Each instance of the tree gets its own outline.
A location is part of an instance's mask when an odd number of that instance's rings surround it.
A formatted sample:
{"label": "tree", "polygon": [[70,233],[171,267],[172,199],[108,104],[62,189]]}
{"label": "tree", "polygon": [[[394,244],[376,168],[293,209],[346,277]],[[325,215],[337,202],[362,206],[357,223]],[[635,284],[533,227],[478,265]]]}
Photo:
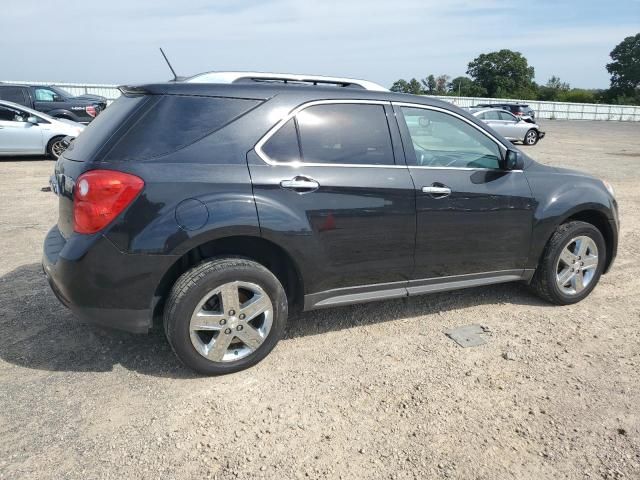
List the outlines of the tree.
{"label": "tree", "polygon": [[530,95],[534,89],[533,83],[534,73],[534,68],[529,66],[527,60],[521,53],[504,49],[499,51],[479,55],[473,61],[469,63],[467,72],[477,84],[486,90],[490,97]]}
{"label": "tree", "polygon": [[393,83],[393,84],[390,89],[392,92],[403,93],[408,93],[409,86],[407,81],[403,79],[400,79]]}
{"label": "tree", "polygon": [[606,65],[607,70],[611,75],[611,89],[618,95],[634,96],[639,95],[640,83],[640,32],[634,36],[627,37],[620,43],[616,46],[610,54],[612,62]]}
{"label": "tree", "polygon": [[484,97],[487,93],[485,89],[478,85],[471,79],[465,76],[460,76],[455,78],[449,83],[448,88],[450,94],[458,96],[473,97]]}
{"label": "tree", "polygon": [[431,74],[426,78],[421,80],[422,83],[425,88],[425,92],[430,95],[431,95],[435,94],[436,88],[437,85],[436,80],[433,74]]}
{"label": "tree", "polygon": [[394,92],[403,93],[407,93],[411,94],[420,95],[425,94],[420,83],[417,79],[413,78],[408,82],[403,79],[396,80],[392,86],[390,90]]}
{"label": "tree", "polygon": [[538,92],[537,98],[540,100],[549,101],[555,101],[560,100],[565,93],[570,91],[570,86],[567,82],[563,82],[560,78],[554,75],[548,80],[546,85],[539,87]]}
{"label": "tree", "polygon": [[440,95],[444,95],[447,93],[447,89],[448,81],[450,77],[448,75],[444,74],[439,76],[436,79],[436,85],[435,90],[436,94]]}

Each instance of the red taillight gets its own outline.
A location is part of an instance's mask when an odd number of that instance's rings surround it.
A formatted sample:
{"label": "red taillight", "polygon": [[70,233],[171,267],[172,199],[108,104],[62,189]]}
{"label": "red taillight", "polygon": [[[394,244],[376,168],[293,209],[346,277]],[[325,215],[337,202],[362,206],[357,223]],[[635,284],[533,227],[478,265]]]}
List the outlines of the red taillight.
{"label": "red taillight", "polygon": [[85,110],[88,115],[92,117],[96,117],[97,113],[96,109],[94,106],[90,105],[85,107]]}
{"label": "red taillight", "polygon": [[144,186],[144,181],[136,176],[121,172],[109,170],[91,170],[79,176],[74,187],[74,229],[77,233],[86,234],[96,233],[105,227],[119,215],[135,198]]}

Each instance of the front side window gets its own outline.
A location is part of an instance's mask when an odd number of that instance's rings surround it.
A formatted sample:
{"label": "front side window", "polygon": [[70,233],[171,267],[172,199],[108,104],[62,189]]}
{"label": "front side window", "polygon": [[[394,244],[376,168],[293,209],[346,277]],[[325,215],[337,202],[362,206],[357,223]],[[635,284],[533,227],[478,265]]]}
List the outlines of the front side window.
{"label": "front side window", "polygon": [[45,102],[54,102],[56,97],[56,93],[52,90],[47,88],[35,88],[35,97],[36,101]]}
{"label": "front side window", "polygon": [[414,165],[428,167],[470,168],[485,168],[500,169],[501,154],[500,147],[490,138],[468,123],[452,115],[428,109],[409,107],[401,107],[402,111],[416,156],[408,155],[408,161]]}
{"label": "front side window", "polygon": [[500,120],[510,121],[513,122],[517,121],[517,120],[514,115],[510,113],[505,111],[498,112],[499,114]]}
{"label": "front side window", "polygon": [[299,131],[302,159],[307,163],[378,165],[394,164],[394,160],[391,139],[383,105],[357,104],[327,104],[311,106],[298,113],[296,119]]}
{"label": "front side window", "polygon": [[19,110],[3,106],[0,106],[0,121],[21,122],[26,122],[28,115],[27,113]]}

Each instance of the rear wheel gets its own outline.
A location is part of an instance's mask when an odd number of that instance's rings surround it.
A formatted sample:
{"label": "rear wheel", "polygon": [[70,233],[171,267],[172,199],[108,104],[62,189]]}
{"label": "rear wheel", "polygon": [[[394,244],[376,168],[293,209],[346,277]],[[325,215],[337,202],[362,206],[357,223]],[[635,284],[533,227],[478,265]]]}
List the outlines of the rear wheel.
{"label": "rear wheel", "polygon": [[532,146],[536,144],[539,136],[537,130],[533,129],[530,129],[525,135],[524,142],[522,142],[526,145]]}
{"label": "rear wheel", "polygon": [[51,139],[47,146],[47,154],[52,158],[57,160],[62,154],[66,148],[63,142],[64,136],[59,136]]}
{"label": "rear wheel", "polygon": [[287,316],[287,299],[283,287],[275,276],[263,266],[251,260],[240,258],[221,258],[206,262],[188,271],[179,278],[172,290],[165,306],[164,325],[168,340],[179,359],[188,367],[200,373],[210,375],[232,373],[249,367],[259,362],[273,349],[283,334]]}
{"label": "rear wheel", "polygon": [[560,225],[549,241],[532,282],[532,286],[536,293],[544,299],[556,304],[565,305],[578,302],[590,294],[598,282],[604,268],[606,257],[606,247],[604,239],[600,231],[595,226],[579,220]]}

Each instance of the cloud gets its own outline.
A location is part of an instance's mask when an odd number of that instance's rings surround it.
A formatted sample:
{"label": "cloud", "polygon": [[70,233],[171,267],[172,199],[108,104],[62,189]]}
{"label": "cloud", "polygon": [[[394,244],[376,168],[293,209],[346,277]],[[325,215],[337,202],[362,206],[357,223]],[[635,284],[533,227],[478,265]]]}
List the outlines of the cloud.
{"label": "cloud", "polygon": [[[163,46],[179,73],[188,74],[211,70],[253,70],[303,72],[366,78],[388,85],[400,77],[422,77],[430,73],[463,74],[469,61],[480,53],[502,48],[518,49],[529,58],[539,74],[555,74],[576,85],[605,87],[609,80],[604,66],[608,53],[624,36],[635,32],[630,19],[634,10],[639,14],[637,2],[622,0],[613,12],[598,3],[582,2],[581,9],[591,16],[577,18],[566,2],[517,3],[505,0],[396,0],[308,1],[286,0],[231,0],[175,2],[176,0],[87,2],[83,0],[20,0],[3,13],[3,34],[0,38],[3,64],[1,76],[8,79],[117,83],[155,81],[169,78],[169,73],[156,48]],[[56,20],[52,30],[51,17]]]}

